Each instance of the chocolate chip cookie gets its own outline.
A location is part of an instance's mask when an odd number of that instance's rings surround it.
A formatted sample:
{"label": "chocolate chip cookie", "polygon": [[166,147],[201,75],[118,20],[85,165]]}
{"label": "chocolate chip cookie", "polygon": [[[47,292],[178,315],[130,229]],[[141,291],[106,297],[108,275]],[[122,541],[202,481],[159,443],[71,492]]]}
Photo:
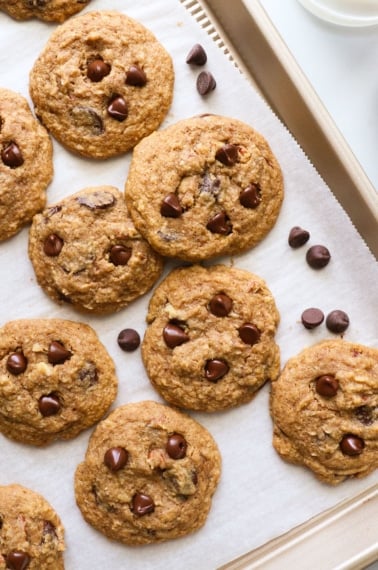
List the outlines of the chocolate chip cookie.
{"label": "chocolate chip cookie", "polygon": [[338,339],[324,341],[305,349],[287,362],[279,378],[272,383],[271,404],[271,412],[274,424],[273,444],[277,452],[287,461],[305,466],[311,469],[320,480],[333,485],[337,484],[350,477],[362,478],[378,468],[378,349]]}
{"label": "chocolate chip cookie", "polygon": [[56,22],[61,23],[74,14],[82,10],[89,4],[90,0],[0,0],[0,10],[4,11],[17,20],[27,20],[32,18],[36,18],[48,22]]}
{"label": "chocolate chip cookie", "polygon": [[163,265],[162,258],[155,253],[135,228],[130,218],[122,195],[116,188],[109,186],[101,186],[82,190],[45,209],[42,213],[34,217],[29,236],[29,254],[39,284],[52,299],[59,303],[70,303],[74,308],[89,312],[100,313],[109,313],[119,310],[150,289],[161,273]]}
{"label": "chocolate chip cookie", "polygon": [[94,330],[86,324],[59,319],[26,319],[7,322],[0,330],[0,432],[11,439],[33,445],[44,445],[59,439],[71,439],[100,419],[116,397],[117,389],[117,381],[113,362]]}
{"label": "chocolate chip cookie", "polygon": [[5,486],[0,486],[0,567],[15,570],[64,570],[63,553],[65,549],[64,536],[64,530],[60,518],[45,498],[36,492],[17,484],[13,484]]}
{"label": "chocolate chip cookie", "polygon": [[224,254],[237,254],[254,246],[266,235],[276,222],[283,197],[283,181],[280,168],[265,139],[248,125],[238,120],[222,116],[205,115],[183,120],[144,139],[134,150],[125,190],[126,200],[135,225],[156,251],[164,255],[190,261],[198,261]]}
{"label": "chocolate chip cookie", "polygon": [[108,537],[132,545],[159,542],[187,535],[203,526],[206,520],[220,475],[221,459],[216,443],[208,431],[194,419],[167,406],[150,401],[122,405],[98,425],[90,439],[85,461],[78,466],[75,477],[75,489],[77,503],[86,521]]}
{"label": "chocolate chip cookie", "polygon": [[34,65],[30,75],[30,93],[38,116],[53,136],[69,149],[81,155],[96,158],[105,158],[126,152],[145,136],[154,131],[163,120],[171,104],[173,93],[174,73],[171,57],[151,32],[138,22],[119,12],[113,11],[92,11],[69,20],[55,30]]}
{"label": "chocolate chip cookie", "polygon": [[250,401],[268,379],[275,379],[279,372],[279,349],[274,340],[279,315],[271,293],[262,279],[246,270],[220,265],[208,267],[196,266],[174,269],[156,289],[150,301],[147,318],[148,325],[142,345],[142,356],[147,373],[153,385],[166,401],[179,407],[210,412],[230,408]]}
{"label": "chocolate chip cookie", "polygon": [[29,223],[34,215],[45,207],[45,191],[53,176],[52,145],[49,137],[46,131],[34,117],[25,98],[19,94],[4,88],[0,88],[0,240],[4,240],[18,232],[25,224]]}

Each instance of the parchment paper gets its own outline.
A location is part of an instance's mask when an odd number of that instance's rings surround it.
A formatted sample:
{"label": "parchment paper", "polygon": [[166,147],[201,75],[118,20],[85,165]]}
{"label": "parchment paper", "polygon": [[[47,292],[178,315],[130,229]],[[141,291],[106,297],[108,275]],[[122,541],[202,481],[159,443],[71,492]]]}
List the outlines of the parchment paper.
{"label": "parchment paper", "polygon": [[[313,331],[306,331],[300,323],[301,311],[311,306],[320,307],[326,314],[333,309],[344,309],[352,322],[344,338],[378,347],[378,321],[376,315],[378,303],[378,268],[376,262],[342,210],[289,133],[280,123],[260,97],[180,4],[178,0],[140,0],[136,2],[121,0],[93,0],[89,9],[118,9],[137,19],[152,30],[173,57],[176,75],[174,103],[163,127],[192,115],[209,112],[233,116],[250,123],[267,138],[283,169],[286,195],[278,222],[266,239],[252,251],[237,258],[220,260],[257,273],[265,279],[275,297],[282,317],[277,339],[281,349],[282,363],[306,346],[330,336],[324,325]],[[219,414],[191,414],[208,428],[218,443],[223,457],[222,480],[214,497],[213,506],[205,527],[191,536],[164,544],[134,548],[111,542],[85,523],[75,503],[73,487],[74,470],[84,455],[91,429],[72,441],[57,443],[42,449],[17,444],[0,436],[2,464],[0,484],[18,482],[43,494],[59,513],[65,526],[67,547],[65,561],[67,570],[95,570],[112,568],[209,570],[229,561],[377,482],[378,472],[362,481],[350,480],[335,488],[318,483],[310,471],[284,463],[271,447],[272,428],[268,410],[269,386],[265,386],[251,404]],[[27,254],[28,228],[0,245],[0,325],[11,319],[30,317],[57,317],[88,322],[95,330],[115,361],[119,382],[119,392],[114,407],[127,402],[149,399],[161,401],[150,385],[141,363],[140,352],[123,353],[116,344],[119,331],[127,327],[135,328],[143,335],[149,294],[117,314],[105,317],[82,316],[71,308],[55,305],[38,287]],[[0,85],[18,91],[28,98],[28,73],[55,26],[36,21],[19,23],[0,13]],[[111,184],[123,190],[131,155],[99,162],[78,158],[54,142],[55,177],[47,192],[50,203],[89,185]],[[318,243],[326,245],[333,256],[328,267],[314,272],[305,262],[306,247],[294,251],[287,245],[288,232],[293,225],[301,225],[312,233],[308,246]],[[216,90],[203,99],[196,91],[195,82],[199,70],[185,64],[186,54],[195,42],[201,42],[208,54],[207,68],[217,80]]]}

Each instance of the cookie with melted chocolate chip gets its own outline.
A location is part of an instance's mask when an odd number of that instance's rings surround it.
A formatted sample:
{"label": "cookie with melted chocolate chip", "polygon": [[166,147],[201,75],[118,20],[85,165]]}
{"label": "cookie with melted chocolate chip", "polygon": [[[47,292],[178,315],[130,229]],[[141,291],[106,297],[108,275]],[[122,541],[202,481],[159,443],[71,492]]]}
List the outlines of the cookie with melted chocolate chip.
{"label": "cookie with melted chocolate chip", "polygon": [[30,72],[30,92],[36,113],[50,133],[70,150],[81,155],[99,159],[125,153],[144,137],[158,128],[168,112],[173,96],[174,73],[171,57],[155,36],[140,23],[120,12],[103,10],[89,12],[68,20],[54,31]]}
{"label": "cookie with melted chocolate chip", "polygon": [[142,401],[121,406],[115,410],[104,420],[100,422],[91,436],[84,461],[78,466],[75,476],[76,501],[86,521],[109,538],[128,544],[135,545],[165,541],[183,536],[196,531],[205,524],[220,476],[221,460],[217,445],[210,433],[199,423],[185,414],[167,406],[151,401]]}
{"label": "cookie with melted chocolate chip", "polygon": [[142,344],[142,356],[147,373],[153,385],[166,401],[181,408],[211,412],[230,408],[250,401],[268,379],[276,379],[279,372],[279,349],[275,342],[275,332],[280,318],[273,297],[266,284],[261,278],[245,270],[223,265],[215,265],[208,268],[195,265],[173,270],[156,288],[150,301],[147,318],[148,325]]}
{"label": "cookie with melted chocolate chip", "polygon": [[11,439],[33,445],[41,446],[60,439],[71,439],[102,418],[115,398],[117,391],[117,381],[113,362],[107,351],[92,328],[83,323],[60,319],[24,319],[7,322],[0,330],[0,432]]}
{"label": "cookie with melted chocolate chip", "polygon": [[287,362],[279,378],[272,383],[271,402],[271,412],[274,424],[273,444],[277,452],[287,461],[308,467],[321,481],[334,485],[348,478],[362,478],[378,468],[378,349],[338,339],[323,341],[305,349]]}
{"label": "cookie with melted chocolate chip", "polygon": [[0,10],[4,11],[17,20],[26,20],[34,18],[48,22],[63,22],[71,16],[81,11],[89,4],[90,0],[0,0]]}
{"label": "cookie with melted chocolate chip", "polygon": [[168,257],[176,257],[189,261],[198,261],[225,254],[236,254],[248,250],[262,240],[275,224],[283,198],[283,179],[279,165],[266,140],[247,124],[232,118],[213,115],[204,115],[184,120],[152,134],[139,143],[134,151],[125,189],[125,198],[135,225],[156,251]]}
{"label": "cookie with melted chocolate chip", "polygon": [[67,303],[76,309],[97,313],[110,313],[119,310],[149,290],[160,275],[163,265],[162,258],[152,249],[135,228],[129,215],[122,195],[116,188],[109,186],[101,186],[82,190],[45,209],[42,213],[34,217],[29,236],[29,254],[39,284],[52,299],[59,303]]}

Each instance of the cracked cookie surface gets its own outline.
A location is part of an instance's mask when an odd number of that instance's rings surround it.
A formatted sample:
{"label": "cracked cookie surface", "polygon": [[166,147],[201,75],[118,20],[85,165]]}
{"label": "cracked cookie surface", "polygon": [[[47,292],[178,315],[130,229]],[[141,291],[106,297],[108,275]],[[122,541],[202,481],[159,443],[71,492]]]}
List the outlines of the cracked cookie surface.
{"label": "cracked cookie surface", "polygon": [[200,424],[190,417],[167,406],[151,401],[145,401],[120,406],[99,424],[90,439],[84,462],[78,466],[75,477],[76,500],[86,521],[108,537],[129,544],[143,544],[164,541],[186,535],[202,527],[206,520],[220,475],[221,460],[218,448],[210,433]]}
{"label": "cracked cookie surface", "polygon": [[330,484],[337,484],[349,477],[361,478],[367,475],[378,467],[378,349],[337,339],[324,341],[305,349],[287,362],[278,380],[272,383],[271,404],[271,412],[274,425],[273,445],[278,453],[287,461],[305,466],[311,469],[320,480]]}
{"label": "cracked cookie surface", "polygon": [[32,18],[36,18],[48,22],[56,22],[61,23],[74,14],[82,10],[89,4],[90,0],[0,0],[0,10],[6,12],[12,17],[17,20],[27,20]]}

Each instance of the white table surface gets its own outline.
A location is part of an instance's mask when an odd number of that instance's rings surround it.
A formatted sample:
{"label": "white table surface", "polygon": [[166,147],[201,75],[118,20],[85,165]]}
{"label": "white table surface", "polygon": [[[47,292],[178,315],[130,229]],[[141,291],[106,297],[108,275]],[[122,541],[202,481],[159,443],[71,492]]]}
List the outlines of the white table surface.
{"label": "white table surface", "polygon": [[326,22],[309,13],[297,0],[259,0],[309,80],[378,192],[378,26],[355,28],[337,26]]}

